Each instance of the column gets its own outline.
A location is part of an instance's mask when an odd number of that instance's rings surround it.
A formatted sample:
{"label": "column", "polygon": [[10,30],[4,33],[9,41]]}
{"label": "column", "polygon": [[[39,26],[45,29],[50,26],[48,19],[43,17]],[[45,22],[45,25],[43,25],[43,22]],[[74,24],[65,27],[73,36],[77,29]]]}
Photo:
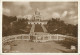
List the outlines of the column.
{"label": "column", "polygon": [[51,37],[50,35],[50,40],[52,40]]}
{"label": "column", "polygon": [[37,42],[37,35],[36,37],[35,35],[36,39],[35,41]]}
{"label": "column", "polygon": [[59,40],[58,36],[59,37],[57,34],[57,40]]}
{"label": "column", "polygon": [[43,37],[43,41],[45,41],[44,38],[44,36],[41,37]]}

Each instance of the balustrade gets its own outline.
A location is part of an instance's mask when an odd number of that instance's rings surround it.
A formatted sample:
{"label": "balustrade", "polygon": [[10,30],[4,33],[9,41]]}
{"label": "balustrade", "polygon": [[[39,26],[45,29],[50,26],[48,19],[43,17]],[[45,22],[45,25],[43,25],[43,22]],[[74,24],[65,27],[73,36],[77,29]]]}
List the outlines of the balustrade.
{"label": "balustrade", "polygon": [[[64,40],[65,39],[65,35],[52,34],[44,35],[35,35],[34,33],[33,37],[33,41],[37,42],[38,41],[44,42],[46,41],[57,40],[55,41],[60,40]],[[20,34],[22,35],[15,35],[11,36],[3,37],[2,41],[3,43],[6,42],[17,40],[30,40],[30,36],[32,35],[24,34]]]}

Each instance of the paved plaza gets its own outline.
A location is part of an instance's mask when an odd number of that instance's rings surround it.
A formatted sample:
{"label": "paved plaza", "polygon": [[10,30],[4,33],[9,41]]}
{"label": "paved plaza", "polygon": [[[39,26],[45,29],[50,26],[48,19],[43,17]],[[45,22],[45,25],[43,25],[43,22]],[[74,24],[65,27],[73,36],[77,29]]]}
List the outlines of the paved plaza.
{"label": "paved plaza", "polygon": [[[44,53],[56,53],[69,52],[70,50],[71,49],[66,49],[66,47],[62,46],[61,45],[54,42],[55,41],[51,42],[40,43],[36,42],[31,42],[20,40],[22,41],[16,41],[14,42],[18,45],[14,46],[12,46],[12,48],[11,52],[17,52],[15,51],[22,53],[27,53],[25,52],[30,53],[41,53],[39,52]],[[24,43],[24,44],[23,45],[23,43]]]}

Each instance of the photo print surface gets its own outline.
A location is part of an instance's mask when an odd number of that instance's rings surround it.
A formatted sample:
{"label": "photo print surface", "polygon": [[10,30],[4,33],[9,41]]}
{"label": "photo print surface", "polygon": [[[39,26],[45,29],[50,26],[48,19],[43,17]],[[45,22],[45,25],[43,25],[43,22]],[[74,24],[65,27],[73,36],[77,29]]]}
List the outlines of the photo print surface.
{"label": "photo print surface", "polygon": [[2,15],[2,52],[5,53],[77,53],[78,51],[78,2],[19,2],[15,1],[17,2],[3,2],[2,7],[3,8]]}

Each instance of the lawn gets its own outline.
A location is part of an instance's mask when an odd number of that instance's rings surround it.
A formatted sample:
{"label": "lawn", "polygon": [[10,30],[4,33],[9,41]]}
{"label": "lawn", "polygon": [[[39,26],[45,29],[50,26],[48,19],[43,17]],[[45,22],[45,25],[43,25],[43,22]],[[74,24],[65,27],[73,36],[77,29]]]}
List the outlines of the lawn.
{"label": "lawn", "polygon": [[35,27],[34,33],[35,32],[44,32],[40,24],[36,24]]}

